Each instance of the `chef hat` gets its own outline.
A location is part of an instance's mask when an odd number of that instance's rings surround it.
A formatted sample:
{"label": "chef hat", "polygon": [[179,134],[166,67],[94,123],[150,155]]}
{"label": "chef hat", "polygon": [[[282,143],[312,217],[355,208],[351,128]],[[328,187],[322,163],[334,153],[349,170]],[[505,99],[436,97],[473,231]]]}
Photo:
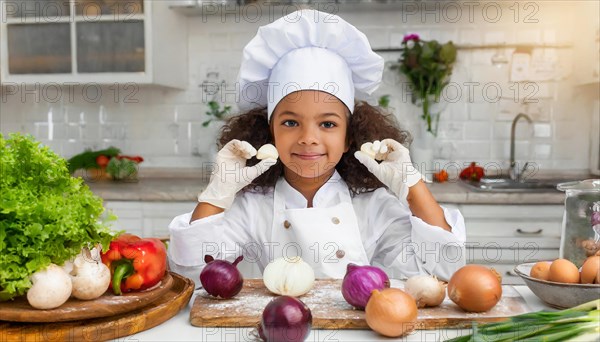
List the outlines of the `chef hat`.
{"label": "chef hat", "polygon": [[377,89],[381,81],[384,63],[382,58],[371,50],[367,37],[355,27],[338,16],[314,10],[304,9],[285,16],[265,26],[260,27],[256,35],[246,46],[243,51],[243,57],[238,78],[240,90],[239,106],[242,111],[267,105],[269,119],[279,101],[292,92],[303,90],[319,90],[334,95],[347,106],[352,114],[354,107],[355,89],[369,95]]}

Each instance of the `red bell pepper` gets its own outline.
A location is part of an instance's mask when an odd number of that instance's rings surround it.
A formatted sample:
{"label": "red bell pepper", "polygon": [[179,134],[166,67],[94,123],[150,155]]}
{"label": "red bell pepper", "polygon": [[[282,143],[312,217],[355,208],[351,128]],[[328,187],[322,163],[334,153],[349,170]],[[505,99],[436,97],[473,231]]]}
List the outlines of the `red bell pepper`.
{"label": "red bell pepper", "polygon": [[139,156],[120,155],[119,155],[117,155],[116,158],[120,160],[123,159],[127,159],[139,164],[140,163],[144,161],[143,157]]}
{"label": "red bell pepper", "polygon": [[462,180],[480,181],[480,180],[484,175],[484,170],[481,166],[477,166],[475,162],[472,162],[468,167],[462,170],[459,176]]}
{"label": "red bell pepper", "polygon": [[102,262],[108,266],[111,271],[112,278],[111,282],[113,291],[116,295],[120,295],[124,292],[139,291],[153,287],[162,279],[165,274],[167,265],[167,259],[166,248],[162,241],[156,238],[147,238],[143,239],[137,236],[130,234],[123,234],[111,242],[108,251],[102,254]]}

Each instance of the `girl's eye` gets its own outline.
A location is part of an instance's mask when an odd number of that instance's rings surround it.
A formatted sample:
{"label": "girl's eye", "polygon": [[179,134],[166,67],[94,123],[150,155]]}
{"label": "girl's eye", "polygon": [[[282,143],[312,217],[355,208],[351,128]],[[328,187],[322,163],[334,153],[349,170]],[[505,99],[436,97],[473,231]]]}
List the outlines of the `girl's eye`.
{"label": "girl's eye", "polygon": [[321,124],[326,128],[332,128],[338,126],[333,122],[325,122]]}
{"label": "girl's eye", "polygon": [[287,127],[293,127],[297,126],[297,122],[293,120],[287,120],[283,122],[283,125]]}

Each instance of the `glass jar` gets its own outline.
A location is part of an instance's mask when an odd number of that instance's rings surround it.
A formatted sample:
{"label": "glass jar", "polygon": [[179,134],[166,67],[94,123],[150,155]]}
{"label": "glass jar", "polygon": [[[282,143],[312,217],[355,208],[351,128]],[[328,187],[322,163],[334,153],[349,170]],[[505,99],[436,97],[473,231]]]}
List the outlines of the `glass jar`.
{"label": "glass jar", "polygon": [[562,183],[557,186],[558,189],[566,192],[565,205],[561,238],[561,242],[559,254],[561,258],[565,258],[575,263],[578,267],[582,265],[586,258],[592,255],[600,255],[600,179],[590,179],[581,181]]}

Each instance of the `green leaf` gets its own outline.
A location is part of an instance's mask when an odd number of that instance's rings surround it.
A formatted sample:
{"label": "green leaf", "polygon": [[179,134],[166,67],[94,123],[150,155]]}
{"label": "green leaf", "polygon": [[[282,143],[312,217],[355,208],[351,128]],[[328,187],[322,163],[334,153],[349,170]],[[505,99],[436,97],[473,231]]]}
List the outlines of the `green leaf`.
{"label": "green leaf", "polygon": [[6,139],[0,134],[0,221],[0,300],[7,300],[24,294],[31,286],[28,276],[52,263],[60,265],[80,252],[83,246],[100,243],[105,247],[117,234],[108,227],[109,221],[100,219],[104,211],[101,199],[93,194],[80,178],[71,178],[66,160],[34,140],[33,137],[14,133]]}
{"label": "green leaf", "polygon": [[436,48],[436,47],[433,41],[429,42],[426,42],[423,46],[421,57],[422,60],[425,60],[433,58]]}
{"label": "green leaf", "polygon": [[[220,120],[221,120],[230,112],[231,108],[231,106],[225,106],[222,110],[219,103],[213,100],[214,101],[209,101],[208,104],[209,109],[206,113],[206,115],[215,117],[215,119]],[[204,128],[205,127],[209,125],[206,122],[210,122],[210,119],[204,123],[203,124]]]}
{"label": "green leaf", "polygon": [[208,105],[209,105],[210,110],[213,111],[213,112],[218,110],[220,106],[216,101],[209,101]]}
{"label": "green leaf", "polygon": [[378,101],[378,105],[383,108],[388,108],[390,101],[390,95],[384,95],[380,97]]}
{"label": "green leaf", "polygon": [[447,64],[451,64],[455,62],[456,58],[457,51],[456,48],[452,42],[451,41],[441,46],[440,57],[441,61],[442,61]]}
{"label": "green leaf", "polygon": [[134,178],[137,173],[137,163],[131,160],[124,158],[120,159],[113,157],[109,162],[105,171],[110,175],[116,180],[120,180]]}

